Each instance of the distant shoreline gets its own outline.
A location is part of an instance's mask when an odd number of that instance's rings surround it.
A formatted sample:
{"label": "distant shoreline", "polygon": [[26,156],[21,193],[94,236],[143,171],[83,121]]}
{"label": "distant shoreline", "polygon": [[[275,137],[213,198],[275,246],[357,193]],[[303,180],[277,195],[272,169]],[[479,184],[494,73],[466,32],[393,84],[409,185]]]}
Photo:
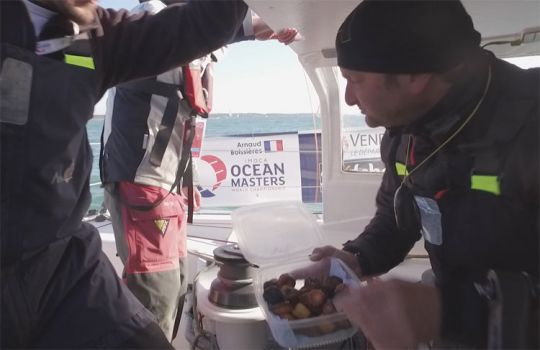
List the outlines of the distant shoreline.
{"label": "distant shoreline", "polygon": [[[211,113],[208,119],[234,119],[247,117],[248,118],[258,117],[262,119],[267,118],[282,118],[280,117],[289,118],[293,117],[296,118],[311,118],[320,119],[320,115],[315,114],[311,113]],[[94,114],[92,119],[97,120],[104,120],[105,116],[104,114]],[[364,117],[360,114],[345,114],[341,117],[354,117],[352,118]]]}
{"label": "distant shoreline", "polygon": [[[288,117],[292,117],[290,116],[299,117],[313,117],[313,113],[211,113],[209,117],[240,117],[244,116],[255,117],[281,117],[279,116]],[[105,115],[101,114],[94,114],[92,119],[104,119]]]}

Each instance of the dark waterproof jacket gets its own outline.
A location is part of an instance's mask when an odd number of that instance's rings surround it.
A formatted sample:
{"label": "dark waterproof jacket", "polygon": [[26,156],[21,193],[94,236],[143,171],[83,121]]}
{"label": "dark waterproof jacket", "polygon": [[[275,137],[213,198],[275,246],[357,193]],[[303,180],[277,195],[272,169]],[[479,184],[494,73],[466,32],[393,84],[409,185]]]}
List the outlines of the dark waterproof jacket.
{"label": "dark waterproof jacket", "polygon": [[[95,68],[92,72],[61,63],[58,69],[66,68],[70,75],[71,81],[38,80],[40,76],[34,72],[34,84],[32,98],[27,125],[17,125],[4,120],[8,113],[3,113],[2,135],[2,261],[4,266],[20,258],[22,253],[37,249],[57,239],[69,235],[81,225],[80,220],[86,212],[90,198],[88,183],[92,155],[86,137],[85,124],[92,116],[93,106],[100,99],[107,89],[122,82],[163,72],[216,49],[232,39],[241,24],[246,8],[241,2],[222,2],[202,1],[186,7],[171,7],[154,16],[145,14],[129,17],[126,11],[98,10],[99,21],[96,28],[91,30],[91,44]],[[2,61],[9,50],[28,50],[33,53],[36,39],[23,4],[18,1],[2,2]],[[211,16],[217,16],[221,19],[217,21],[206,20]],[[79,85],[79,75],[85,75],[81,79],[86,85]],[[35,107],[40,101],[43,106]]]}
{"label": "dark waterproof jacket", "polygon": [[[442,236],[438,240],[426,239],[425,245],[440,288],[443,293],[445,307],[444,333],[456,336],[458,341],[474,346],[485,347],[486,305],[478,299],[473,282],[482,280],[488,270],[524,271],[538,278],[539,260],[539,69],[524,70],[496,58],[484,51],[471,66],[467,80],[456,85],[446,97],[416,124],[404,129],[387,131],[382,142],[381,153],[387,169],[376,198],[377,211],[375,216],[358,238],[345,244],[345,250],[357,253],[364,274],[369,275],[384,273],[402,262],[416,241],[421,238],[421,232],[400,230],[396,226],[394,211],[394,194],[402,180],[406,163],[408,173],[448,138],[470,114],[480,99],[486,86],[489,66],[492,72],[492,79],[486,95],[477,112],[466,126],[454,139],[410,176],[412,192],[417,196],[433,199],[439,207]],[[406,161],[407,148],[410,156]]]}
{"label": "dark waterproof jacket", "polygon": [[[95,227],[80,222],[90,203],[89,181],[92,156],[86,133],[86,123],[92,116],[94,106],[108,88],[126,81],[159,74],[209,53],[229,42],[239,28],[248,9],[243,2],[228,1],[198,1],[182,7],[173,6],[155,15],[142,14],[129,17],[127,11],[98,9],[96,23],[88,31],[95,70],[64,63],[61,52],[48,57],[35,55],[37,39],[26,8],[22,1],[0,1],[1,62],[0,89],[2,98],[0,119],[1,175],[1,305],[2,347],[114,347],[149,322],[151,317],[118,280],[111,265],[101,251],[101,242]],[[71,25],[60,19],[53,31],[56,37],[70,36]]]}

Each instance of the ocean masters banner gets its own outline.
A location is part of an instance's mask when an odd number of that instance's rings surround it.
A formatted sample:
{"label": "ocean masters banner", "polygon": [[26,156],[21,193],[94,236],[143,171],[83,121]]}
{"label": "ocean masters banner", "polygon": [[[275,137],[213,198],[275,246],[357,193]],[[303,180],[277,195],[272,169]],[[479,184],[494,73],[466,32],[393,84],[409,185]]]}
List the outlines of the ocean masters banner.
{"label": "ocean masters banner", "polygon": [[203,207],[218,207],[237,206],[275,200],[302,200],[300,163],[298,133],[292,133],[282,134],[260,135],[253,137],[239,136],[207,138],[198,161],[198,168],[200,184],[199,189],[203,198]]}

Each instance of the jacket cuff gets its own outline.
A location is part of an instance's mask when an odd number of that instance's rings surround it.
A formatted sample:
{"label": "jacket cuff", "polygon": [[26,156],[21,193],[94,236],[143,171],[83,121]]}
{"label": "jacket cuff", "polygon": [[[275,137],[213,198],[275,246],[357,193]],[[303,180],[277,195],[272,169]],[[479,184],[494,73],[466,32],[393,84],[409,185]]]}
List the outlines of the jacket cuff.
{"label": "jacket cuff", "polygon": [[342,250],[353,254],[356,258],[360,267],[363,276],[369,276],[372,270],[370,266],[369,260],[366,258],[367,254],[363,253],[361,247],[359,247],[355,241],[347,241],[343,246]]}
{"label": "jacket cuff", "polygon": [[242,26],[243,31],[243,35],[247,37],[254,37],[254,33],[252,15],[252,11],[248,10],[244,19]]}

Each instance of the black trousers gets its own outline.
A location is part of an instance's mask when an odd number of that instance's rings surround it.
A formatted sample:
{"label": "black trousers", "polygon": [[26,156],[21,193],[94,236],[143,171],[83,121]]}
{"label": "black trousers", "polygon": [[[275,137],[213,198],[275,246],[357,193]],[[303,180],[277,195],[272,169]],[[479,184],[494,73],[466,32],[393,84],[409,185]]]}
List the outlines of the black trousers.
{"label": "black trousers", "polygon": [[117,277],[113,267],[101,249],[101,241],[95,230],[83,224],[80,231],[71,236],[52,243],[34,254],[11,265],[1,267],[0,300],[0,349],[19,348],[66,349],[82,348],[87,349],[113,349],[117,348],[130,349],[173,349],[150,313],[123,284]]}

